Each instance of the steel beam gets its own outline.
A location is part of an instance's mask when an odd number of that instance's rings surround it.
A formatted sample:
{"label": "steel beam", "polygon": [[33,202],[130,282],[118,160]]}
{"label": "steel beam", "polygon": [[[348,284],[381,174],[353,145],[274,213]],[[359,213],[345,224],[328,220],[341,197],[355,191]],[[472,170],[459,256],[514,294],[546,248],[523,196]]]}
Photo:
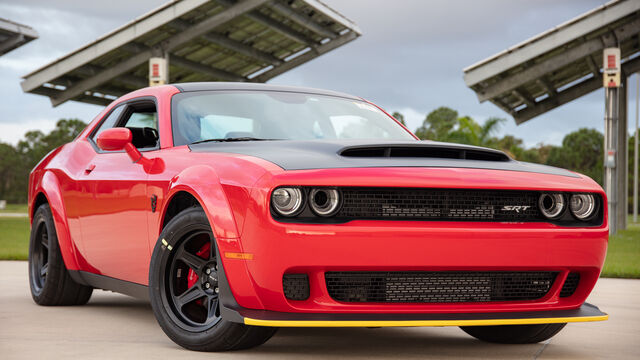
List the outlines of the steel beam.
{"label": "steel beam", "polygon": [[209,66],[174,55],[170,55],[170,62],[178,66],[187,68],[193,71],[202,73],[207,74],[217,79],[228,81],[235,81],[239,82],[246,81],[244,77],[225,71],[214,68]]}
{"label": "steel beam", "polygon": [[591,70],[592,73],[596,76],[600,74],[600,68],[595,62],[593,58],[593,56],[587,56],[586,59],[588,65]]}
{"label": "steel beam", "polygon": [[51,102],[54,107],[57,106],[82,94],[86,91],[96,87],[111,79],[119,76],[142,64],[152,56],[151,49],[137,54],[116,65],[104,70],[92,77],[81,80],[68,88],[57,96],[51,98]]}
{"label": "steel beam", "polygon": [[[602,40],[598,38],[594,38],[537,64],[533,65],[522,71],[507,77],[503,78],[486,88],[481,89],[477,93],[478,99],[482,102],[510,91],[538,78],[572,63],[573,62],[604,49],[605,45]],[[640,18],[621,26],[614,31],[618,42],[621,42],[637,34],[640,29]],[[613,33],[608,33],[603,36],[614,38]]]}
{"label": "steel beam", "polygon": [[0,42],[0,54],[3,54],[10,51],[17,47],[21,44],[26,40],[25,36],[22,34],[18,34],[3,42]]}
{"label": "steel beam", "polygon": [[[173,63],[179,66],[187,68],[197,72],[201,72],[222,80],[231,81],[246,81],[246,79],[239,75],[196,62],[177,55],[170,54],[168,59],[169,63]],[[153,51],[153,49],[145,46],[146,45],[135,43],[130,43],[122,48],[133,53],[148,51]],[[166,54],[156,54],[155,56],[165,57]],[[142,88],[148,86],[147,82]]]}
{"label": "steel beam", "polygon": [[[282,60],[269,53],[262,51],[251,46],[235,40],[221,34],[215,33],[207,33],[201,37],[210,42],[244,55],[253,59],[276,66],[281,64]],[[193,25],[190,24],[184,20],[176,19],[168,25],[183,31]]]}
{"label": "steel beam", "polygon": [[210,17],[205,20],[198,23],[164,41],[162,48],[166,51],[170,51],[174,49],[178,46],[195,38],[203,35],[209,32],[218,26],[236,17],[244,14],[262,5],[268,1],[266,0],[246,0],[238,2],[234,5],[227,8],[221,12]]}
{"label": "steel beam", "polygon": [[161,48],[151,49],[140,52],[124,61],[109,68],[90,78],[85,79],[68,88],[61,94],[51,99],[52,105],[56,106],[64,102],[72,99],[80,95],[90,89],[96,87],[112,78],[119,76],[142,64],[150,58],[155,51],[169,51],[194,38],[203,35],[216,27],[265,3],[268,0],[246,0],[240,2],[205,20],[184,31],[177,34],[164,41]]}
{"label": "steel beam", "polygon": [[317,47],[314,51],[312,50],[288,61],[283,64],[268,71],[250,80],[252,81],[257,82],[264,82],[289,70],[305,63],[315,58],[316,57],[347,43],[357,38],[358,34],[353,31],[351,31],[342,36]]}
{"label": "steel beam", "polygon": [[[602,76],[599,72],[598,75],[579,84],[558,93],[557,96],[545,99],[538,103],[532,108],[527,108],[517,112],[513,113],[514,119],[518,125],[532,118],[571,101],[577,98],[585,95],[602,87]],[[622,64],[622,78],[631,74],[640,71],[640,56]]]}
{"label": "steel beam", "polygon": [[[318,45],[315,40],[311,39],[306,35],[288,27],[265,15],[257,11],[252,11],[243,15],[257,22],[261,23],[271,29],[278,32],[283,35],[288,37],[293,40],[300,43],[309,45],[313,47]],[[228,0],[215,0],[224,5],[228,6],[232,6],[234,3]]]}
{"label": "steel beam", "polygon": [[515,112],[504,103],[504,102],[497,98],[495,98],[490,100],[492,103],[507,113],[513,115],[514,113]]}
{"label": "steel beam", "polygon": [[315,22],[309,17],[307,17],[297,12],[290,7],[283,4],[277,1],[270,1],[269,6],[277,12],[283,14],[301,26],[307,29],[323,36],[326,38],[334,39],[338,37],[339,35]]}
{"label": "steel beam", "polygon": [[542,78],[536,79],[537,84],[542,87],[549,96],[549,97],[553,97],[557,94],[557,90],[549,83],[545,77],[540,77]]}
{"label": "steel beam", "polygon": [[[127,75],[114,78],[114,80],[134,87],[140,88],[148,86],[148,82],[146,78],[144,78],[132,75]],[[104,70],[104,68],[92,64],[87,64],[73,71],[88,77],[96,76],[95,75]]]}
{"label": "steel beam", "polygon": [[545,99],[536,104],[536,106],[519,111],[512,114],[517,124],[520,124],[534,117],[558,107],[575,99],[578,97],[585,95],[602,87],[602,77],[598,76],[585,81],[580,84],[558,93],[556,96]]}
{"label": "steel beam", "polygon": [[511,93],[523,103],[527,105],[528,108],[531,108],[535,106],[535,101],[520,91],[516,89],[514,89]]}

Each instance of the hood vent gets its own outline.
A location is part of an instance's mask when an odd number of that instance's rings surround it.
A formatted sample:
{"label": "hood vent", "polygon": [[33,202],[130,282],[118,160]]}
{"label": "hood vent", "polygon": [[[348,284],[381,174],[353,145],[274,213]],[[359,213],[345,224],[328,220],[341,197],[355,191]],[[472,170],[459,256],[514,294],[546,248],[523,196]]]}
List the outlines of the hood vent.
{"label": "hood vent", "polygon": [[396,158],[429,158],[452,159],[459,159],[483,161],[489,161],[506,162],[512,160],[504,153],[496,150],[467,147],[431,146],[428,145],[424,146],[380,146],[350,147],[343,149],[339,154],[346,157],[373,158],[387,157]]}

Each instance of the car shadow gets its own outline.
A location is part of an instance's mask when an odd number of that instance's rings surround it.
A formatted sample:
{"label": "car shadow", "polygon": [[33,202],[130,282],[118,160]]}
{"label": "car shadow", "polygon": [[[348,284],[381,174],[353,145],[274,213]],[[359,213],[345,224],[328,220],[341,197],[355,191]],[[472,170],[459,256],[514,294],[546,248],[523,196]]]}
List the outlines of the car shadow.
{"label": "car shadow", "polygon": [[[575,348],[553,343],[553,339],[549,344],[542,343],[536,344],[512,345],[486,343],[475,339],[456,327],[403,327],[399,328],[280,328],[274,337],[261,346],[251,349],[225,353],[225,357],[240,357],[244,359],[254,357],[279,359],[290,358],[362,357],[367,358],[439,358],[464,357],[501,359],[520,358],[533,358],[549,347],[554,347],[570,358],[588,358],[589,354]],[[157,327],[149,302],[123,296],[116,297],[101,297],[92,299],[86,306],[114,318],[120,318],[124,321],[137,321],[145,323],[144,327],[149,329]],[[185,351],[158,331],[158,336],[164,337],[153,341],[155,345],[170,351]],[[199,358],[202,353],[193,353],[193,358]]]}

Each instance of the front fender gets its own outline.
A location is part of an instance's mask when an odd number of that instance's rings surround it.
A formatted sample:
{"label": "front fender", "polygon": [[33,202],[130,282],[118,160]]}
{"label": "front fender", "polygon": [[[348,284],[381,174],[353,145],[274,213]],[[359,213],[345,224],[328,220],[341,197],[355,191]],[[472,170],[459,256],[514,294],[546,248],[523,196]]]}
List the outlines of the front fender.
{"label": "front fender", "polygon": [[179,192],[187,192],[197,199],[207,216],[220,251],[220,260],[228,279],[233,296],[240,305],[247,308],[258,309],[264,308],[255,291],[255,283],[248,270],[245,262],[250,260],[224,257],[226,253],[242,253],[243,251],[238,229],[233,213],[225,192],[217,174],[211,167],[204,165],[197,165],[184,170],[179,174],[171,179],[161,219],[165,217],[171,199]]}
{"label": "front fender", "polygon": [[[239,234],[233,214],[233,213],[218,176],[212,168],[204,165],[198,165],[186,169],[171,179],[166,204],[170,203],[172,197],[177,193],[183,191],[188,192],[197,199],[205,211],[212,227],[213,232],[216,238],[223,239],[239,238]],[[167,206],[165,205],[162,216],[163,219],[166,214]]]}

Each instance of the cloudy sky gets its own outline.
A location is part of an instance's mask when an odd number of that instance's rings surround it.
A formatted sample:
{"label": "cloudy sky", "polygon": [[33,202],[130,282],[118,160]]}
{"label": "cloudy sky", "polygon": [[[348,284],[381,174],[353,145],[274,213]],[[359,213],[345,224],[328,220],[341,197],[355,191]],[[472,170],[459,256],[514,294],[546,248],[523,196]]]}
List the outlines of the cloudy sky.
{"label": "cloudy sky", "polygon": [[[481,121],[493,116],[509,118],[501,131],[524,139],[528,147],[541,143],[559,144],[565,134],[582,127],[603,129],[603,91],[600,90],[519,126],[503,112],[491,103],[479,103],[475,95],[463,82],[462,69],[468,66],[602,4],[605,0],[437,0],[325,0],[328,4],[356,22],[364,32],[362,38],[269,81],[276,84],[298,85],[331,89],[363,96],[390,111],[399,111],[405,115],[412,130],[418,127],[428,112],[440,106],[448,106]],[[39,33],[41,38],[0,57],[0,141],[16,143],[27,130],[38,129],[45,131],[52,129],[59,118],[76,117],[88,122],[102,109],[98,106],[69,102],[53,109],[47,97],[21,93],[20,82],[22,76],[91,41],[103,34],[162,4],[166,0],[121,0],[99,1],[73,0],[0,0],[0,16],[33,26]],[[635,99],[635,78],[631,81],[630,99]],[[630,102],[630,125],[635,114],[634,102]]]}

